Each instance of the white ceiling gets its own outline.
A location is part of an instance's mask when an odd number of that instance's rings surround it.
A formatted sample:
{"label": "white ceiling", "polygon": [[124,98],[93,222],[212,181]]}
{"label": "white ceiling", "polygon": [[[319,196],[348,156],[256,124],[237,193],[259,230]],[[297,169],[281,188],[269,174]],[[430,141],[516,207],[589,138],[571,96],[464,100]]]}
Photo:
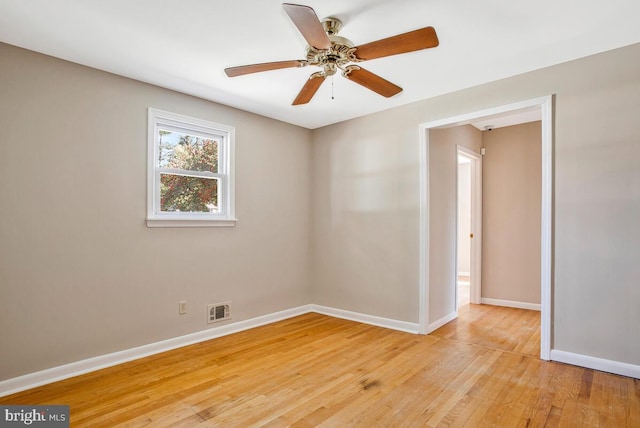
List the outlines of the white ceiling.
{"label": "white ceiling", "polygon": [[336,74],[333,87],[335,99],[331,99],[331,78],[327,80],[309,104],[294,107],[290,104],[315,68],[286,69],[230,78],[222,72],[225,67],[255,63],[304,58],[305,42],[282,8],[279,0],[0,0],[0,41],[189,94],[312,129],[604,51],[640,42],[640,0],[538,0],[534,1],[472,0],[306,0],[299,3],[313,7],[319,18],[335,15],[345,23],[340,34],[358,45],[430,25],[438,32],[440,46],[433,49],[372,60],[361,65],[405,89],[399,95],[386,99]]}
{"label": "white ceiling", "polygon": [[542,113],[540,107],[532,108],[519,110],[507,113],[498,114],[491,116],[487,116],[470,122],[471,125],[482,131],[491,130],[499,128],[542,120]]}

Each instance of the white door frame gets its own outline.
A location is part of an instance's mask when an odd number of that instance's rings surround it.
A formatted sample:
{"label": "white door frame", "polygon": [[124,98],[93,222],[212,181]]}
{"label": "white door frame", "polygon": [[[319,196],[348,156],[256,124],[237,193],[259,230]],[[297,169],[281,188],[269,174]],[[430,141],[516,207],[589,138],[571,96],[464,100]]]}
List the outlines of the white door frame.
{"label": "white door frame", "polygon": [[[473,235],[470,246],[470,302],[473,304],[481,304],[481,284],[482,262],[482,158],[481,154],[457,144],[457,152],[462,154],[471,160],[470,166],[471,186],[470,190],[471,196],[471,204],[470,208],[471,218],[471,232]],[[456,278],[457,276],[457,259],[456,261]],[[458,241],[456,239],[456,250]],[[456,207],[458,203],[456,199]]]}
{"label": "white door frame", "polygon": [[503,114],[525,109],[539,108],[541,112],[542,131],[541,236],[541,318],[540,333],[541,337],[540,358],[544,360],[550,360],[551,342],[551,286],[552,264],[552,205],[553,191],[552,187],[553,173],[552,167],[553,161],[553,98],[551,94],[547,96],[523,101],[511,104],[424,123],[419,126],[420,176],[420,226],[419,249],[419,331],[423,334],[429,334],[429,215],[429,129],[441,127],[450,127],[468,124],[472,120]]}

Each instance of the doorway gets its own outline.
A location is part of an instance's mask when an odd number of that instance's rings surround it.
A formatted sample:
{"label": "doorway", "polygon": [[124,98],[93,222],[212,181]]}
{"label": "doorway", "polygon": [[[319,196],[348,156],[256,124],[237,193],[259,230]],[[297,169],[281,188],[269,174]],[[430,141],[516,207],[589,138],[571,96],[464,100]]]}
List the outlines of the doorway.
{"label": "doorway", "polygon": [[[542,163],[541,168],[541,205],[540,222],[541,226],[540,277],[540,359],[550,360],[551,338],[551,267],[552,211],[552,96],[539,98],[426,123],[420,126],[420,224],[419,255],[420,259],[419,286],[420,291],[419,314],[420,333],[428,334],[457,317],[455,298],[456,291],[454,274],[451,283],[447,281],[431,281],[432,274],[439,266],[430,261],[430,256],[435,254],[438,258],[451,257],[455,266],[455,251],[451,253],[440,250],[437,246],[438,242],[432,241],[431,235],[440,231],[431,229],[431,208],[442,208],[432,204],[429,174],[430,170],[430,143],[429,130],[470,124],[474,120],[498,118],[505,115],[515,115],[537,110],[540,116],[542,129],[541,140]],[[435,309],[441,310],[449,306],[451,311],[443,315],[436,313]]]}
{"label": "doorway", "polygon": [[461,145],[457,145],[457,211],[457,231],[456,278],[457,308],[469,303],[476,304],[481,303],[482,256],[482,158],[481,154]]}
{"label": "doorway", "polygon": [[471,258],[471,243],[473,236],[471,225],[471,178],[470,174],[471,164],[471,159],[458,150],[457,169],[457,225],[456,284],[456,295],[457,309],[470,303]]}

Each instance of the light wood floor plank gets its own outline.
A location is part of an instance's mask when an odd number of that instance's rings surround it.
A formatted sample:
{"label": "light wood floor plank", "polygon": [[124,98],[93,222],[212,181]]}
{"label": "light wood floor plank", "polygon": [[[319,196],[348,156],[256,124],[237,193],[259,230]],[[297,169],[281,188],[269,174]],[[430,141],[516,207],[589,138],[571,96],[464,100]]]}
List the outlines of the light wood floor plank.
{"label": "light wood floor plank", "polygon": [[640,427],[640,380],[633,379],[557,363],[539,360],[539,312],[479,305],[460,307],[459,318],[428,336],[419,336],[316,314],[309,314],[98,371],[0,399],[1,404],[69,404],[71,408],[71,425],[75,427],[311,427],[464,427],[487,426],[510,427],[576,426],[595,427]]}

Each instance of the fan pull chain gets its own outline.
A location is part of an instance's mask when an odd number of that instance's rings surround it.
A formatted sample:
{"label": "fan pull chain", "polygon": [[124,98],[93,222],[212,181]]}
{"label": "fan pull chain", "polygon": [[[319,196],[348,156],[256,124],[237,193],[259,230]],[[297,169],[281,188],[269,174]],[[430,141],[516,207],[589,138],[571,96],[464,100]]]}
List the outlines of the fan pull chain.
{"label": "fan pull chain", "polygon": [[331,76],[331,99],[334,100],[334,76]]}

